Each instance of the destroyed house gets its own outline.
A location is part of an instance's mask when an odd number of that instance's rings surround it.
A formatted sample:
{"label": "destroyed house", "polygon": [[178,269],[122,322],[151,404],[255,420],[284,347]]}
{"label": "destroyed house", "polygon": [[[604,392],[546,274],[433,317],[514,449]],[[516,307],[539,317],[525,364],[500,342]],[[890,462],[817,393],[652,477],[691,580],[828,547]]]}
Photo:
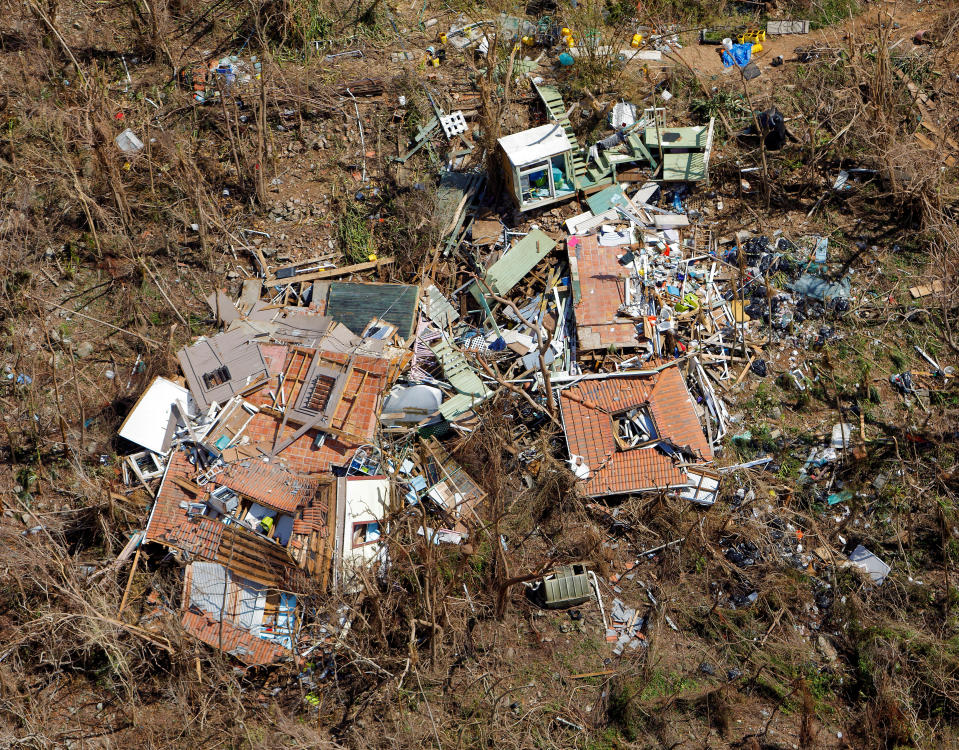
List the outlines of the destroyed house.
{"label": "destroyed house", "polygon": [[270,380],[248,397],[259,410],[247,429],[253,448],[268,456],[275,456],[291,470],[306,474],[319,474],[348,462],[355,448],[372,441],[377,428],[377,416],[381,397],[395,377],[399,365],[382,357],[326,351],[294,346],[263,345],[265,356],[269,363]]}
{"label": "destroyed house", "polygon": [[685,461],[704,462],[712,459],[712,453],[699,421],[694,405],[680,373],[675,367],[667,367],[657,372],[585,380],[561,391],[560,402],[565,433],[571,460],[583,466],[584,489],[587,496],[596,497],[686,488],[689,481],[686,471],[679,464]]}
{"label": "destroyed house", "polygon": [[176,451],[170,459],[146,529],[146,541],[158,543],[178,551],[186,560],[215,562],[223,565],[236,574],[264,586],[281,587],[289,582],[297,568],[322,577],[331,556],[327,531],[329,519],[335,505],[335,487],[332,479],[316,480],[302,478],[276,465],[248,460],[232,464],[220,471],[198,472],[184,451]]}
{"label": "destroyed house", "polygon": [[482,304],[482,299],[491,294],[498,296],[506,295],[544,259],[556,247],[556,242],[540,229],[533,229],[524,236],[484,270],[480,281],[474,282],[470,287],[470,291],[474,298]]}
{"label": "destroyed house", "polygon": [[192,394],[200,409],[205,410],[214,402],[222,404],[238,393],[244,392],[267,377],[267,369],[258,345],[250,340],[242,330],[221,333],[184,348],[178,354],[178,360],[186,377]]}
{"label": "destroyed house", "polygon": [[230,324],[229,330],[244,330],[250,339],[269,340],[278,344],[289,344],[334,351],[348,351],[362,349],[368,353],[382,353],[386,347],[387,342],[383,340],[364,339],[354,334],[344,325],[333,320],[328,316],[292,309],[262,309],[256,308],[247,318],[238,320]]}
{"label": "destroyed house", "polygon": [[272,589],[237,575],[223,565],[207,562],[194,562],[186,567],[184,578],[183,603],[180,623],[186,632],[209,646],[220,649],[250,666],[265,666],[289,655],[296,634],[295,599],[293,594]]}

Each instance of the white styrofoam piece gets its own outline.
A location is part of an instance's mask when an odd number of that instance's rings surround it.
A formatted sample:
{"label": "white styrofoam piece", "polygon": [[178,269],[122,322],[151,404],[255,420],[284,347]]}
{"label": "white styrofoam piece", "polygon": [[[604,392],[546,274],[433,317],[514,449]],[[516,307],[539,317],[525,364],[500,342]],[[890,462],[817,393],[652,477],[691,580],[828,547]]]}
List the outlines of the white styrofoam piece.
{"label": "white styrofoam piece", "polygon": [[582,222],[593,217],[593,214],[590,210],[567,219],[565,222],[569,234],[575,235],[577,226]]}
{"label": "white styrofoam piece", "polygon": [[652,182],[646,182],[635,194],[632,199],[633,203],[637,205],[648,203],[649,199],[659,190],[660,186],[658,183]]}
{"label": "white styrofoam piece", "polygon": [[689,220],[687,216],[682,214],[669,214],[667,215],[658,215],[654,217],[654,223],[657,228],[666,229],[670,229],[680,227],[684,227],[689,225]]}

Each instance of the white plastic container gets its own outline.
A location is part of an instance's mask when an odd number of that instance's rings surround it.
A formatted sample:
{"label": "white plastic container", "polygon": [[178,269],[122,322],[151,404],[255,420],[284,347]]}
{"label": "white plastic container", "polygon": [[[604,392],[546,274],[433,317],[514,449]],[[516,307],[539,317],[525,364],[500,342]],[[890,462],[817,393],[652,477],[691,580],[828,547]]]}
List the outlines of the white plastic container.
{"label": "white plastic container", "polygon": [[141,151],[144,147],[144,145],[133,131],[128,128],[116,137],[115,143],[122,152],[129,154],[135,153]]}

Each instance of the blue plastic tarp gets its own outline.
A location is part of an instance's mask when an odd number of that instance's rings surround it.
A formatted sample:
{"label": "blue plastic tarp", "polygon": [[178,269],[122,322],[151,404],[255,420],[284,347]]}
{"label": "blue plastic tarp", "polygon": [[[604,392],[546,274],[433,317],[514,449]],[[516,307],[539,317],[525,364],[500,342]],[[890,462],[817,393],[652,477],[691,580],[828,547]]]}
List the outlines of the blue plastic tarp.
{"label": "blue plastic tarp", "polygon": [[849,277],[844,277],[839,283],[831,283],[820,277],[805,272],[796,282],[789,285],[790,289],[799,294],[826,302],[838,299],[849,299],[851,294],[851,283]]}

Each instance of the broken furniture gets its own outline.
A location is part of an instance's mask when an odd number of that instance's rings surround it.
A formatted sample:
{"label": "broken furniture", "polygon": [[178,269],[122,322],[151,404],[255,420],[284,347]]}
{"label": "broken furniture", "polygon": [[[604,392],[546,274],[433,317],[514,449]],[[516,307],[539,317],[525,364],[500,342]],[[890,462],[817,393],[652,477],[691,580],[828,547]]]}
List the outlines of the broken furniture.
{"label": "broken furniture", "polygon": [[662,163],[662,180],[668,182],[695,182],[708,180],[708,167],[712,149],[714,118],[710,118],[709,125],[686,127],[666,127],[664,107],[646,111],[646,118],[653,123],[645,128],[643,139],[646,146],[651,152],[660,154]]}

